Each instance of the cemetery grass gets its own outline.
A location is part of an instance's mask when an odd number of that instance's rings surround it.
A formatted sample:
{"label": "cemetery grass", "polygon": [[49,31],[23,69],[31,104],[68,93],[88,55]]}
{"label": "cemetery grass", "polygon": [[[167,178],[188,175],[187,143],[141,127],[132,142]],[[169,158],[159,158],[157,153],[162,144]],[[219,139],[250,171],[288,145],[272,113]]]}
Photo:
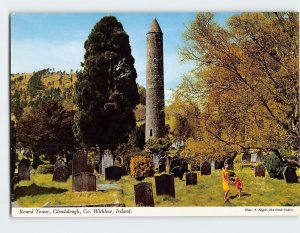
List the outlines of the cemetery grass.
{"label": "cemetery grass", "polygon": [[[200,176],[198,171],[198,184],[193,186],[186,186],[184,179],[182,181],[175,177],[175,188],[176,198],[156,195],[154,177],[148,177],[143,181],[152,183],[155,206],[166,207],[203,206],[296,206],[300,206],[300,191],[299,193],[300,184],[286,184],[284,180],[273,179],[266,175],[266,177],[254,177],[254,170],[245,168],[242,170],[235,170],[235,173],[240,177],[244,184],[243,195],[240,199],[236,197],[237,191],[233,185],[230,185],[229,201],[224,204],[223,197],[223,193],[221,181],[221,170],[213,171],[212,176]],[[103,192],[76,193],[72,192],[72,185],[70,177],[67,183],[52,182],[52,174],[33,174],[30,181],[21,181],[16,189],[16,198],[19,205],[23,207],[40,207],[48,202],[52,205],[68,205],[89,204],[114,203],[115,199],[113,194],[117,194],[120,203],[124,203],[128,207],[134,207],[134,194],[133,185],[140,183],[129,176],[123,176],[121,180],[117,181],[105,181],[103,175],[97,180],[97,184],[103,184],[116,183],[123,191],[111,190]]]}

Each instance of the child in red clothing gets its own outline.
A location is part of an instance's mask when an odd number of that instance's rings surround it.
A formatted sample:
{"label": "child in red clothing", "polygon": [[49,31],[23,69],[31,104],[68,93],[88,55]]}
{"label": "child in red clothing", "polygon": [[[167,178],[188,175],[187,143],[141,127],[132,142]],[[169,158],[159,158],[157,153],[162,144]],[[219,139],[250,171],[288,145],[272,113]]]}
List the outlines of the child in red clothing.
{"label": "child in red clothing", "polygon": [[235,179],[234,183],[238,191],[238,196],[240,199],[241,196],[243,185],[240,179],[238,179],[240,178],[236,176]]}

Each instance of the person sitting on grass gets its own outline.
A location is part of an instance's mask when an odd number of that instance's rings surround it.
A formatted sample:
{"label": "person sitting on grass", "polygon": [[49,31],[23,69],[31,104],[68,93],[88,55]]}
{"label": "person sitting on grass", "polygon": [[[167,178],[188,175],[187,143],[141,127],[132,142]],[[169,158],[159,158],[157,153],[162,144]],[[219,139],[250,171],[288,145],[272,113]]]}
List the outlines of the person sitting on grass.
{"label": "person sitting on grass", "polygon": [[229,178],[228,165],[226,164],[222,170],[222,181],[224,193],[224,201],[225,203],[228,199],[228,194],[230,190],[229,185],[230,180]]}
{"label": "person sitting on grass", "polygon": [[240,179],[238,179],[240,178],[236,176],[235,179],[234,183],[238,191],[238,197],[240,198],[242,193],[243,185]]}

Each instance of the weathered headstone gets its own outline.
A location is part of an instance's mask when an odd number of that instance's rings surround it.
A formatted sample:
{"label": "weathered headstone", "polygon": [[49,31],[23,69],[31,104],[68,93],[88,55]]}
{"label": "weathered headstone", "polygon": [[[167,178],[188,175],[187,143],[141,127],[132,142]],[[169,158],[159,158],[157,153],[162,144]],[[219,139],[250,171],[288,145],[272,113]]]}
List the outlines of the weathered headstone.
{"label": "weathered headstone", "polygon": [[204,175],[211,175],[211,168],[210,163],[209,163],[206,161],[202,164],[201,169],[201,176]]}
{"label": "weathered headstone", "polygon": [[197,173],[196,173],[189,172],[184,174],[186,174],[186,178],[185,182],[186,180],[186,185],[196,185],[197,183]]}
{"label": "weathered headstone", "polygon": [[156,194],[159,195],[166,195],[171,196],[175,198],[175,191],[174,182],[174,178],[173,174],[162,174],[164,175],[156,176],[155,176]]}
{"label": "weathered headstone", "polygon": [[170,172],[171,174],[172,169],[175,167],[179,166],[180,167],[181,166],[181,162],[180,159],[172,159],[170,162],[169,174]]}
{"label": "weathered headstone", "polygon": [[152,159],[153,159],[154,166],[158,166],[159,162],[159,155],[155,153],[155,154],[152,155]]}
{"label": "weathered headstone", "polygon": [[115,166],[112,166],[105,168],[105,180],[117,180],[121,179],[122,169],[121,167]]}
{"label": "weathered headstone", "polygon": [[134,193],[135,205],[137,206],[150,207],[154,207],[154,200],[153,196],[152,183],[142,182],[141,183],[134,185]]}
{"label": "weathered headstone", "polygon": [[297,183],[299,182],[298,179],[296,172],[296,168],[295,167],[287,166],[286,166],[283,171],[283,175],[286,182],[287,183]]}
{"label": "weathered headstone", "polygon": [[64,166],[65,166],[65,165],[64,161],[61,160],[57,160],[54,165],[54,170],[59,167]]}
{"label": "weathered headstone", "polygon": [[254,163],[257,162],[257,156],[258,156],[256,152],[255,152],[251,154],[251,158],[250,162]]}
{"label": "weathered headstone", "polygon": [[263,165],[259,165],[255,167],[255,177],[265,177],[265,167]]}
{"label": "weathered headstone", "polygon": [[248,153],[244,153],[243,152],[242,157],[241,159],[243,160],[238,162],[250,162],[251,160],[251,155],[247,152]]}
{"label": "weathered headstone", "polygon": [[79,173],[82,172],[87,172],[86,169],[87,161],[88,157],[86,152],[83,150],[78,150],[74,155],[72,161],[72,175],[74,176]]}
{"label": "weathered headstone", "polygon": [[214,171],[215,169],[215,160],[211,160],[210,165],[211,167],[211,171]]}
{"label": "weathered headstone", "polygon": [[61,166],[54,169],[53,177],[52,181],[63,182],[67,182],[67,181],[69,177],[69,168],[68,170],[67,166]]}
{"label": "weathered headstone", "polygon": [[73,187],[73,191],[77,192],[81,192],[96,191],[96,176],[90,173],[82,172],[77,174],[74,177]]}
{"label": "weathered headstone", "polygon": [[111,152],[111,150],[107,150],[109,149],[105,150],[102,156],[102,174],[105,175],[105,169],[108,167],[113,166],[113,156]]}
{"label": "weathered headstone", "polygon": [[22,164],[20,166],[19,164],[18,170],[18,174],[19,180],[30,180],[30,171],[29,166]]}

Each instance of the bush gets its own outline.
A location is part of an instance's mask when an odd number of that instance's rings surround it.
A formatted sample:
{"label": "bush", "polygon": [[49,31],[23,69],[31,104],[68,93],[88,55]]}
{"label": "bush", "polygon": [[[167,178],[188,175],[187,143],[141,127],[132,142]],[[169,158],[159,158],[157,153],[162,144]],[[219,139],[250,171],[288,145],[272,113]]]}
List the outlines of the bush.
{"label": "bush", "polygon": [[265,157],[264,161],[264,165],[266,168],[270,176],[270,177],[279,179],[283,179],[283,174],[282,174],[284,167],[284,165],[280,160],[274,153],[271,153]]}
{"label": "bush", "polygon": [[240,153],[235,157],[235,158],[233,162],[234,166],[234,169],[237,170],[241,169],[242,167],[242,155],[244,154]]}
{"label": "bush", "polygon": [[39,166],[38,165],[37,171],[38,173],[43,174],[53,174],[54,169],[54,165],[50,164],[44,164]]}
{"label": "bush", "polygon": [[143,180],[145,177],[149,177],[154,175],[154,165],[151,157],[138,155],[131,158],[130,163],[130,175],[136,179],[139,180]]}

